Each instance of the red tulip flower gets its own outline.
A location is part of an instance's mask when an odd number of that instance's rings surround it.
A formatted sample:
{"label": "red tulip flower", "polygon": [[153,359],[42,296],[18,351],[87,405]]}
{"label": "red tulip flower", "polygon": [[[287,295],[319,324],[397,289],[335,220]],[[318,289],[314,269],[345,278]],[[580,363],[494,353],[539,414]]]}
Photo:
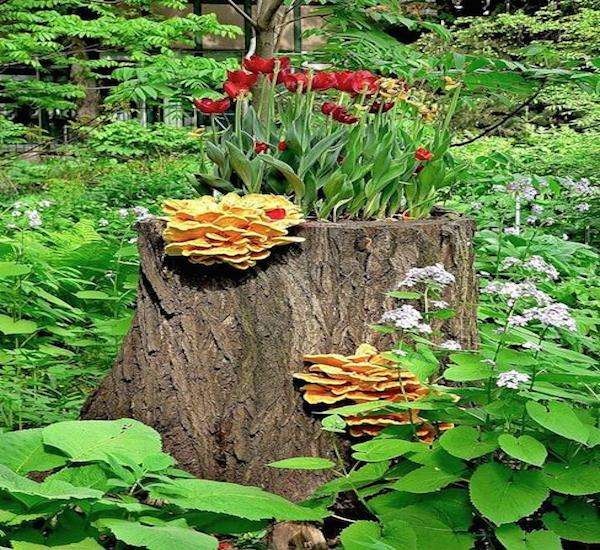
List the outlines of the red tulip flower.
{"label": "red tulip flower", "polygon": [[256,83],[258,78],[256,74],[251,73],[241,70],[237,70],[233,71],[228,71],[227,74],[228,81],[240,87],[248,89],[252,88]]}
{"label": "red tulip flower", "polygon": [[288,70],[290,67],[290,58],[286,56],[281,56],[283,57],[275,58],[276,59],[274,60],[279,62],[279,71]]}
{"label": "red tulip flower", "polygon": [[415,152],[415,158],[417,161],[424,162],[430,161],[433,157],[433,154],[427,149],[419,146]]}
{"label": "red tulip flower", "polygon": [[354,74],[354,71],[339,71],[334,74],[337,83],[336,88],[341,91],[350,93],[353,91],[351,85],[351,80]]}
{"label": "red tulip flower", "polygon": [[303,72],[290,73],[283,76],[283,83],[286,88],[291,92],[296,92],[299,86],[304,93],[307,90],[308,84],[308,75]]}
{"label": "red tulip flower", "polygon": [[287,150],[287,142],[284,140],[280,140],[277,147],[280,152],[283,152]]}
{"label": "red tulip flower", "polygon": [[230,100],[227,96],[219,100],[214,100],[207,98],[198,99],[194,99],[194,104],[196,108],[200,111],[205,114],[220,114],[226,112],[230,108],[231,104]]}
{"label": "red tulip flower", "polygon": [[266,153],[269,149],[269,147],[267,143],[258,141],[254,143],[254,150],[256,154]]}
{"label": "red tulip flower", "polygon": [[277,208],[265,212],[265,213],[270,219],[275,220],[281,220],[285,218],[286,214],[286,210],[283,208]]}
{"label": "red tulip flower", "polygon": [[333,110],[337,108],[338,106],[336,103],[327,101],[323,103],[321,107],[321,111],[324,115],[329,116],[332,114]]}
{"label": "red tulip flower", "polygon": [[333,110],[331,114],[332,118],[337,121],[344,124],[353,124],[358,122],[359,118],[355,116],[349,114],[345,107],[341,106],[337,106]]}
{"label": "red tulip flower", "polygon": [[248,71],[255,74],[268,74],[273,73],[275,66],[275,58],[264,58],[257,55],[253,55],[243,60],[243,67]]}
{"label": "red tulip flower", "polygon": [[366,70],[359,70],[361,71],[356,71],[350,79],[349,85],[353,92],[358,93],[363,93],[368,95],[372,95],[378,91],[378,83],[379,77]]}
{"label": "red tulip flower", "polygon": [[240,86],[230,81],[226,81],[223,86],[223,91],[232,99],[236,99],[241,95],[249,91],[249,89],[245,87]]}
{"label": "red tulip flower", "polygon": [[384,113],[388,111],[393,108],[394,104],[393,102],[386,102],[382,103],[378,101],[375,101],[371,106],[369,112],[372,113]]}
{"label": "red tulip flower", "polygon": [[322,91],[338,87],[337,86],[337,79],[334,73],[328,72],[317,72],[313,77],[311,83],[311,89],[314,91]]}

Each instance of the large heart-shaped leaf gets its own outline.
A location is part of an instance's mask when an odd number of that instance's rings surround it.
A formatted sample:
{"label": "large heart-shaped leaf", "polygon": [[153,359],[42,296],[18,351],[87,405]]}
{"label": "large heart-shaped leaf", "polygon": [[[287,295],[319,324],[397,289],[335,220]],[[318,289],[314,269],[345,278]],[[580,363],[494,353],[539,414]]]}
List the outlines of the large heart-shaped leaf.
{"label": "large heart-shaped leaf", "polygon": [[597,465],[589,464],[578,464],[572,465],[560,463],[549,463],[543,469],[543,473],[547,484],[549,488],[559,493],[573,495],[584,495],[600,493],[600,469]]}
{"label": "large heart-shaped leaf", "polygon": [[504,546],[508,550],[562,550],[560,539],[557,535],[549,531],[541,530],[527,532],[523,531],[520,527],[514,524],[507,524],[497,528],[495,532],[497,538]]}
{"label": "large heart-shaped leaf", "polygon": [[586,444],[589,436],[589,428],[583,424],[572,408],[565,403],[559,402],[550,402],[546,406],[530,400],[526,405],[527,412],[534,421],[545,428],[566,438]]}
{"label": "large heart-shaped leaf", "polygon": [[524,435],[517,438],[510,434],[503,434],[498,437],[498,442],[501,449],[510,456],[520,461],[539,466],[543,464],[547,456],[547,452],[545,446],[534,438],[528,435]]}
{"label": "large heart-shaped leaf", "polygon": [[541,472],[530,470],[513,470],[499,463],[487,463],[479,466],[471,476],[470,485],[470,493],[473,504],[483,515],[498,525],[516,521],[533,513],[539,508],[549,495],[549,491],[545,483]]}
{"label": "large heart-shaped leaf", "polygon": [[444,432],[440,440],[440,444],[442,448],[452,455],[461,458],[469,460],[489,453],[493,451],[497,448],[497,442],[494,434],[481,433],[475,428],[468,426],[460,426]]}
{"label": "large heart-shaped leaf", "polygon": [[26,474],[33,471],[43,472],[66,464],[68,460],[66,456],[47,448],[43,446],[42,428],[31,429],[0,434],[0,464],[3,464],[15,472],[21,474]]}

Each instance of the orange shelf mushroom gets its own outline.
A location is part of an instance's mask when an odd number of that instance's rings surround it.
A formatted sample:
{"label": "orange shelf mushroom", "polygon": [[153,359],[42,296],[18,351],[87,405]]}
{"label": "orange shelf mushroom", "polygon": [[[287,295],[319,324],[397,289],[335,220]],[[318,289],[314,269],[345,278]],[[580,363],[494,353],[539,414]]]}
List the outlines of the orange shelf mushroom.
{"label": "orange shelf mushroom", "polygon": [[[417,401],[430,393],[430,389],[422,385],[413,373],[398,369],[393,362],[385,358],[370,344],[361,344],[354,355],[346,356],[336,354],[304,355],[304,361],[310,364],[307,372],[293,374],[294,378],[308,383],[301,388],[306,402],[312,405],[317,404],[331,405],[346,401],[361,403],[378,401],[399,402],[412,402]],[[358,437],[367,435],[372,436],[378,435],[383,429],[392,425],[417,425],[416,434],[422,441],[429,443],[435,438],[437,431],[451,428],[452,424],[441,424],[435,428],[418,416],[419,409],[412,409],[406,412],[397,413],[347,416],[345,420],[349,428],[350,435]]]}
{"label": "orange shelf mushroom", "polygon": [[293,243],[303,242],[304,238],[288,235],[288,229],[301,223],[303,219],[299,209],[284,197],[276,195],[251,194],[240,196],[234,193],[230,193],[218,199],[209,195],[190,200],[167,200],[162,207],[166,214],[167,226],[164,233],[166,255],[187,257],[190,262],[208,266],[218,263],[225,263],[237,269],[244,270],[254,266],[256,262],[269,256],[273,247]]}

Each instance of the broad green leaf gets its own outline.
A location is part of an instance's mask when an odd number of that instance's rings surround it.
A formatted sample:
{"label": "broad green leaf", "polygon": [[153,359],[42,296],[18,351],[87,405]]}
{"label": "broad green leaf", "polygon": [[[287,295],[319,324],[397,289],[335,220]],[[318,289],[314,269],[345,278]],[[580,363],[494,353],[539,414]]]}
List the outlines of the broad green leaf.
{"label": "broad green leaf", "polygon": [[497,442],[494,435],[485,432],[481,433],[475,428],[468,426],[459,426],[444,432],[439,441],[441,447],[451,455],[468,460],[488,454],[497,448]]}
{"label": "broad green leaf", "polygon": [[85,462],[99,460],[108,461],[108,455],[113,454],[123,455],[140,464],[147,456],[161,451],[162,444],[159,434],[151,428],[135,420],[129,419],[121,419],[113,421],[92,420],[86,421],[70,421],[60,422],[43,428],[43,439],[45,444],[59,449],[66,454],[75,462]]}
{"label": "broad green leaf", "polygon": [[115,299],[103,291],[91,290],[83,290],[75,293],[75,296],[81,299],[102,300],[110,300]]}
{"label": "broad green leaf", "polygon": [[593,503],[585,503],[579,500],[572,499],[558,506],[559,511],[548,512],[541,517],[545,527],[560,537],[567,540],[590,544],[600,544],[600,518],[597,510]]}
{"label": "broad green leaf", "polygon": [[48,545],[25,541],[11,540],[11,543],[13,550],[103,550],[104,547],[102,546],[92,538],[87,538],[76,542],[64,544],[57,544]]}
{"label": "broad green leaf", "polygon": [[332,480],[324,484],[315,491],[315,496],[319,497],[334,494],[340,492],[358,489],[364,486],[380,480],[387,472],[389,465],[387,460],[382,462],[368,463],[364,466],[353,471],[346,476]]}
{"label": "broad green leaf", "polygon": [[549,402],[546,406],[530,400],[526,405],[527,412],[534,421],[545,428],[566,438],[574,440],[585,444],[589,436],[589,428],[581,422],[571,407],[565,403],[559,402]]}
{"label": "broad green leaf", "polygon": [[549,531],[544,530],[540,530],[525,532],[518,525],[512,524],[506,524],[497,528],[495,532],[497,538],[507,550],[562,550],[560,538],[555,534]]}
{"label": "broad green leaf", "polygon": [[67,482],[76,487],[85,487],[95,489],[103,492],[107,491],[110,485],[108,482],[109,476],[99,464],[95,463],[76,467],[67,467],[49,476],[47,480],[59,480]]}
{"label": "broad green leaf", "polygon": [[498,525],[514,522],[533,513],[539,508],[550,494],[540,471],[513,470],[499,463],[487,463],[479,466],[471,476],[470,485],[470,493],[473,504],[483,515]]}
{"label": "broad green leaf", "polygon": [[316,470],[328,469],[335,467],[335,463],[330,460],[318,457],[295,457],[270,463],[268,466],[275,468],[287,469]]}
{"label": "broad green leaf", "polygon": [[129,545],[146,548],[150,550],[164,550],[175,548],[205,550],[216,550],[218,546],[218,540],[211,536],[183,526],[184,522],[175,522],[153,526],[147,526],[137,522],[114,518],[105,518],[96,522],[98,527],[109,529],[117,539]]}
{"label": "broad green leaf", "polygon": [[271,519],[297,521],[309,521],[322,519],[326,513],[322,510],[314,510],[300,506],[289,501],[280,496],[266,492],[256,487],[237,485],[232,483],[195,479],[176,479],[166,483],[159,483],[148,486],[152,498],[160,499],[185,508],[232,515],[252,520]]}
{"label": "broad green leaf", "polygon": [[418,292],[410,291],[391,291],[386,294],[392,297],[399,299],[413,300],[422,298],[422,293]]}
{"label": "broad green leaf", "polygon": [[513,458],[537,466],[541,466],[544,462],[547,456],[547,452],[545,446],[533,437],[527,435],[523,435],[517,438],[510,434],[501,434],[498,439],[499,446],[503,451]]}
{"label": "broad green leaf", "polygon": [[479,365],[466,365],[452,366],[446,369],[443,375],[445,379],[458,382],[473,381],[481,380],[489,378],[492,373],[492,369],[490,365],[484,364]]}
{"label": "broad green leaf", "polygon": [[324,418],[321,422],[322,428],[323,430],[335,433],[345,433],[346,423],[342,417],[336,414],[332,414]]}
{"label": "broad green leaf", "polygon": [[426,505],[417,504],[403,508],[400,517],[411,526],[416,526],[415,531],[417,538],[417,550],[472,550],[474,542],[474,537],[469,533],[456,530],[443,519],[437,512]]}
{"label": "broad green leaf", "polygon": [[17,494],[27,496],[42,497],[46,499],[53,500],[88,499],[97,499],[103,496],[102,492],[86,488],[76,487],[66,482],[58,480],[46,480],[42,483],[38,483],[34,481],[15,473],[4,465],[0,465],[0,489],[3,489],[12,494]]}
{"label": "broad green leaf", "polygon": [[436,491],[460,479],[460,474],[446,471],[436,467],[428,466],[422,466],[404,476],[393,484],[392,488],[399,491],[404,491],[412,493],[427,493]]}
{"label": "broad green leaf", "polygon": [[393,439],[374,439],[366,442],[353,445],[352,449],[354,449],[353,458],[365,462],[377,462],[398,457],[412,451],[421,451],[427,448],[423,443],[412,442],[400,439]]}
{"label": "broad green leaf", "polygon": [[42,437],[42,429],[37,428],[0,434],[0,464],[3,464],[15,472],[21,474],[26,474],[33,471],[41,472],[65,465],[68,460],[65,456],[50,449],[44,447]]}
{"label": "broad green leaf", "polygon": [[7,335],[11,335],[30,334],[36,331],[38,327],[35,322],[27,320],[15,320],[8,316],[0,314],[0,333]]}
{"label": "broad green leaf", "polygon": [[547,486],[551,489],[559,493],[571,495],[584,495],[600,493],[600,469],[597,465],[589,464],[576,464],[572,465],[557,463],[547,463],[542,470]]}
{"label": "broad green leaf", "polygon": [[397,521],[389,524],[384,527],[383,532],[378,522],[361,520],[354,523],[344,529],[339,536],[344,550],[417,550],[416,541],[416,532],[404,521]]}
{"label": "broad green leaf", "polygon": [[290,186],[296,196],[302,197],[304,193],[304,183],[301,179],[288,164],[267,154],[262,154],[260,159],[274,168],[282,174]]}
{"label": "broad green leaf", "polygon": [[10,277],[14,277],[24,275],[30,273],[32,269],[30,265],[20,264],[16,262],[12,262],[0,262],[0,279]]}

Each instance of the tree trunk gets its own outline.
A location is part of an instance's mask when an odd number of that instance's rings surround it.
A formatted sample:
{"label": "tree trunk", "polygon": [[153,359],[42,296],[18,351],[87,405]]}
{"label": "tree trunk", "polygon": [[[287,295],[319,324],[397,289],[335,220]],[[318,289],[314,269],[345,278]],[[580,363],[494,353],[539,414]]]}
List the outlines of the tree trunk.
{"label": "tree trunk", "polygon": [[346,221],[337,223],[310,221],[299,227],[298,233],[307,239],[300,245],[280,248],[250,271],[240,272],[225,267],[202,268],[183,259],[163,256],[162,221],[148,220],[139,224],[141,272],[135,318],[115,367],[86,404],[82,417],[89,419],[135,418],[159,430],[167,448],[186,470],[206,478],[256,485],[295,499],[306,498],[329,474],[321,472],[298,472],[268,468],[266,463],[295,456],[332,457],[332,435],[321,431],[319,421],[304,408],[300,393],[294,387],[291,374],[303,369],[302,354],[327,353],[352,353],[360,343],[389,344],[388,336],[374,333],[368,326],[379,319],[383,311],[398,304],[383,293],[396,287],[409,268],[442,262],[457,278],[444,297],[457,311],[456,317],[444,323],[445,336],[459,339],[465,348],[476,346],[476,286],[472,249],[473,222],[464,218],[441,216],[424,221]]}
{"label": "tree trunk", "polygon": [[85,42],[81,39],[73,37],[72,42],[73,42],[74,56],[81,60],[81,64],[76,63],[71,66],[71,73],[70,77],[72,82],[82,87],[85,93],[84,97],[77,101],[76,121],[80,123],[84,123],[94,119],[98,116],[101,100],[100,93],[97,86],[97,81],[85,63],[89,61]]}

